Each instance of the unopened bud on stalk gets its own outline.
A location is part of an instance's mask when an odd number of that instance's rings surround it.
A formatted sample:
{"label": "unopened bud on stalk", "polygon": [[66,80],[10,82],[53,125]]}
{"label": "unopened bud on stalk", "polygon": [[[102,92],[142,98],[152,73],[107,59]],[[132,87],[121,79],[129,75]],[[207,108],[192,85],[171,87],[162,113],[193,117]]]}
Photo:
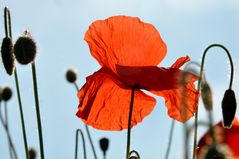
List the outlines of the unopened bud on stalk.
{"label": "unopened bud on stalk", "polygon": [[103,152],[104,156],[105,155],[107,150],[108,150],[109,143],[109,139],[105,138],[101,138],[103,139],[100,139],[99,144],[100,142],[100,147]]}
{"label": "unopened bud on stalk", "polygon": [[30,33],[31,32],[25,31],[23,36],[19,37],[14,46],[14,53],[16,58],[19,63],[25,65],[31,62],[33,62],[36,56],[37,48],[36,49],[36,44],[32,38],[32,37]]}
{"label": "unopened bud on stalk", "polygon": [[68,69],[66,73],[66,78],[69,83],[74,83],[75,82],[77,78],[76,71],[73,69]]}
{"label": "unopened bud on stalk", "polygon": [[225,93],[222,101],[222,106],[223,122],[223,126],[226,128],[231,128],[233,119],[234,119],[235,114],[237,105],[236,102],[236,100],[234,92],[232,89],[227,89]]}
{"label": "unopened bud on stalk", "polygon": [[15,65],[15,58],[13,52],[13,44],[11,38],[7,37],[5,37],[2,42],[1,51],[2,60],[6,71],[9,75],[12,75],[14,71]]}
{"label": "unopened bud on stalk", "polygon": [[12,92],[11,88],[7,86],[8,87],[5,87],[2,91],[2,100],[6,102],[6,101],[10,100],[12,96]]}
{"label": "unopened bud on stalk", "polygon": [[28,152],[29,156],[29,159],[36,159],[37,153],[35,149],[31,148],[30,148]]}
{"label": "unopened bud on stalk", "polygon": [[205,109],[208,111],[211,111],[212,109],[213,103],[212,96],[212,92],[210,87],[208,83],[205,81],[206,82],[202,82],[201,87],[201,95]]}

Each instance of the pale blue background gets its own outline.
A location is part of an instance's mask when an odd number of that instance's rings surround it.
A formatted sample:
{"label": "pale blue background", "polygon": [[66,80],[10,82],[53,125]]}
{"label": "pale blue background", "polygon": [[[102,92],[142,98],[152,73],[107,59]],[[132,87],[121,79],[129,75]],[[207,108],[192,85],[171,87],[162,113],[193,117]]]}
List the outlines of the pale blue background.
{"label": "pale blue background", "polygon": [[[5,5],[10,7],[12,15],[12,28],[14,41],[26,28],[31,31],[38,46],[38,53],[36,61],[42,122],[44,137],[45,159],[69,159],[74,157],[74,140],[76,128],[82,128],[85,132],[83,123],[75,115],[77,109],[78,101],[74,87],[65,81],[65,72],[69,66],[77,69],[79,77],[78,83],[81,87],[85,81],[85,77],[96,71],[99,67],[98,63],[90,56],[88,47],[83,38],[88,27],[94,20],[103,19],[115,15],[128,15],[140,17],[143,21],[151,23],[159,30],[168,47],[168,53],[161,66],[169,66],[180,56],[188,55],[195,61],[200,61],[202,52],[211,43],[222,43],[231,51],[235,67],[235,75],[233,87],[238,98],[239,82],[238,76],[239,44],[239,1],[235,0],[116,0],[43,0],[39,1],[29,0],[16,1],[12,0],[0,0],[1,15],[0,24],[0,38],[4,38],[3,9]],[[168,117],[163,98],[157,98],[157,104],[153,112],[140,124],[132,130],[132,148],[140,152],[142,159],[164,159],[171,121]],[[226,59],[226,55],[219,49],[214,49],[209,53],[205,66],[207,78],[213,89],[215,122],[221,119],[220,103],[224,92],[228,87],[230,68]],[[38,139],[30,66],[21,66],[17,64],[19,77],[29,145],[38,149]],[[20,119],[15,87],[14,78],[7,75],[1,63],[0,68],[0,86],[10,85],[14,90],[13,98],[9,103],[10,130],[20,159],[24,159],[24,150],[20,123]],[[110,147],[108,153],[108,159],[121,159],[125,158],[126,131],[118,132],[111,132],[101,131],[90,128],[99,159],[103,157],[98,145],[98,139],[107,136],[110,140]],[[183,143],[182,124],[176,123],[174,138],[170,159],[182,159],[183,149]],[[9,159],[6,137],[2,127],[0,127],[0,158]],[[201,103],[199,109],[199,116],[200,120],[206,120],[206,113]],[[88,159],[94,159],[87,140]],[[205,128],[199,128],[199,137],[205,132]]]}

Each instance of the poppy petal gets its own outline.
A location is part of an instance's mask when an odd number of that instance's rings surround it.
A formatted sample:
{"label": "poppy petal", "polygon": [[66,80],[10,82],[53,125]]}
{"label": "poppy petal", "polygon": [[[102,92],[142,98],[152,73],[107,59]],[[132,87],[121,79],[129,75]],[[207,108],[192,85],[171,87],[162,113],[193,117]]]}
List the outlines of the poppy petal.
{"label": "poppy petal", "polygon": [[125,16],[114,16],[104,20],[98,20],[92,23],[86,33],[84,38],[87,42],[89,46],[92,56],[98,61],[101,66],[105,66],[116,72],[115,67],[116,64],[124,66],[155,66],[159,64],[166,55],[166,45],[161,38],[160,34],[153,25],[146,23],[142,22],[139,18],[135,17]]}
{"label": "poppy petal", "polygon": [[[85,85],[81,89],[78,93],[78,97],[80,101],[78,108],[77,116],[81,118],[85,123],[94,127],[95,128],[103,130],[119,130],[126,129],[128,124],[129,107],[130,103],[131,93],[131,88],[126,86],[109,73],[106,69],[103,68],[91,75],[92,76],[87,77],[87,81]],[[153,109],[155,105],[156,101],[153,97],[147,95],[140,90],[136,89],[135,91],[133,112],[132,117],[131,125],[133,126],[142,121],[144,117],[148,115]]]}
{"label": "poppy petal", "polygon": [[172,118],[178,121],[183,122],[187,121],[188,120],[193,116],[197,109],[199,96],[199,92],[195,89],[194,82],[199,78],[194,75],[188,72],[183,71],[179,70],[179,66],[180,67],[185,63],[189,61],[190,59],[187,55],[186,57],[182,57],[177,60],[169,69],[178,69],[179,73],[172,75],[173,76],[177,75],[177,79],[182,79],[175,85],[178,87],[169,90],[155,91],[150,91],[153,93],[157,95],[161,96],[165,98],[165,104],[168,109],[168,115]]}
{"label": "poppy petal", "polygon": [[[167,90],[171,89],[178,88],[181,83],[182,78],[181,78],[184,74],[185,72],[177,68],[166,68],[154,66],[144,66],[140,67],[124,66],[117,65],[116,67],[120,80],[127,84],[129,86],[139,85],[140,88],[143,89],[150,91],[156,91]],[[191,74],[187,74],[193,77],[187,79],[188,80],[184,82],[190,82],[192,78],[198,79],[193,75]]]}

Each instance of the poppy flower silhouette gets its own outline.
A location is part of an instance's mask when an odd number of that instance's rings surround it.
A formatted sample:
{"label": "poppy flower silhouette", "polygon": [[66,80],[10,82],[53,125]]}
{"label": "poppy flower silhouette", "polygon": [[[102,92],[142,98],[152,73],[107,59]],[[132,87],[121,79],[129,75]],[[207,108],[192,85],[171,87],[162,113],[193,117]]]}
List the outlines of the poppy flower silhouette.
{"label": "poppy flower silhouette", "polygon": [[[79,103],[77,115],[80,118],[87,124],[95,128],[103,130],[121,130],[127,128],[129,111],[129,107],[132,87],[135,87],[134,102],[132,113],[131,127],[142,121],[144,117],[150,114],[154,108],[156,102],[155,98],[143,92],[142,89],[146,90],[161,97],[165,98],[165,104],[168,109],[168,115],[177,121],[184,122],[193,116],[197,108],[199,94],[195,88],[194,83],[198,78],[190,73],[179,69],[183,64],[190,60],[188,56],[179,58],[171,67],[165,68],[156,66],[165,58],[167,50],[166,46],[159,33],[153,25],[142,22],[138,17],[122,16],[114,16],[104,20],[98,20],[92,23],[86,33],[84,38],[89,46],[91,54],[98,62],[102,66],[99,70],[86,78],[86,82],[78,93]],[[182,84],[182,77],[187,73],[187,80]],[[185,98],[185,105],[182,105],[182,91]]]}
{"label": "poppy flower silhouette", "polygon": [[[230,129],[225,129],[223,126],[222,122],[220,122],[213,126],[214,131],[214,135],[216,142],[215,144],[224,147],[222,150],[222,154],[223,152],[228,158],[233,159],[239,159],[239,122],[237,118],[234,118],[232,126]],[[199,141],[197,152],[198,158],[203,158],[203,152],[207,150],[208,146],[212,145],[212,139],[210,136],[209,130],[208,132],[207,132],[203,135]]]}

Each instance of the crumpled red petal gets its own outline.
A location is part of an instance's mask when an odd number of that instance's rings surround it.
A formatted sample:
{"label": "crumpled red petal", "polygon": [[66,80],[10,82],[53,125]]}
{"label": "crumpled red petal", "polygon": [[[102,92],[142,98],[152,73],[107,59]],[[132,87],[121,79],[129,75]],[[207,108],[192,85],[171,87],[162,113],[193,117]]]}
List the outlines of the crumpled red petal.
{"label": "crumpled red petal", "polygon": [[87,42],[90,48],[91,53],[94,58],[99,62],[101,66],[105,66],[109,68],[114,72],[116,72],[115,67],[116,64],[123,66],[155,66],[159,64],[165,56],[167,51],[166,46],[161,37],[159,33],[153,25],[140,21],[140,19],[136,17],[124,16],[114,16],[104,20],[98,20],[92,23],[86,33],[84,38]]}
{"label": "crumpled red petal", "polygon": [[[178,87],[168,90],[166,90],[156,91],[155,90],[149,91],[157,95],[161,96],[165,98],[165,104],[168,110],[168,115],[172,118],[180,122],[184,122],[188,120],[193,116],[197,109],[199,96],[199,92],[195,89],[194,83],[198,78],[194,75],[188,72],[182,71],[177,68],[181,67],[186,61],[191,60],[187,57],[181,57],[171,66],[173,67],[168,69],[178,69],[179,73],[180,71],[182,73],[173,74],[177,76],[177,79],[182,79],[174,81],[179,83],[173,84]],[[173,82],[169,82],[170,85]],[[176,77],[171,77],[174,78]]]}
{"label": "crumpled red petal", "polygon": [[[119,130],[126,129],[128,124],[128,119],[130,102],[131,98],[131,88],[125,85],[116,78],[109,73],[105,67],[96,72],[92,75],[87,77],[87,81],[85,85],[81,89],[78,93],[78,97],[80,101],[78,108],[77,116],[81,118],[85,123],[97,129],[106,130]],[[151,113],[155,105],[156,101],[153,97],[147,95],[139,90],[135,90],[134,104],[132,118],[131,123],[132,127],[143,120],[144,117]]]}

